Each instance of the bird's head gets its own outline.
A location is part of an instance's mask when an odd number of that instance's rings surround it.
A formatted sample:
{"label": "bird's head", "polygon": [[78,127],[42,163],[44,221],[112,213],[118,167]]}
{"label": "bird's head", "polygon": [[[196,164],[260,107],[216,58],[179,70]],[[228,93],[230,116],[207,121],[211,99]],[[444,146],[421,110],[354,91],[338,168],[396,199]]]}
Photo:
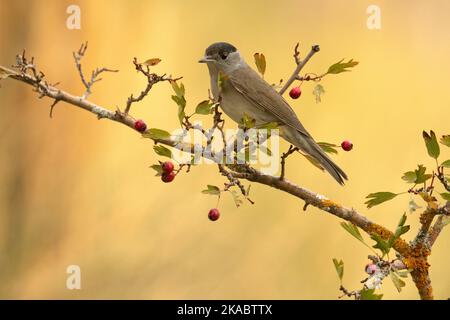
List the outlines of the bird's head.
{"label": "bird's head", "polygon": [[235,46],[225,42],[217,42],[209,46],[205,51],[205,55],[199,61],[199,63],[205,63],[209,66],[213,66],[220,70],[227,72],[232,70],[238,67],[242,62],[241,57]]}

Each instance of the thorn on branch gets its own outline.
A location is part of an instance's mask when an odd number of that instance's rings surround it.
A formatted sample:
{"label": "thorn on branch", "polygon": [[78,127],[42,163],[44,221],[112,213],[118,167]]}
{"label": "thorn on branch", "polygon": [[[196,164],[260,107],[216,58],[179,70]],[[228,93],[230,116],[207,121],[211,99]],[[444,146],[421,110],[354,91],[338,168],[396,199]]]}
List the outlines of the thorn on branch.
{"label": "thorn on branch", "polygon": [[310,203],[305,201],[305,203],[303,207],[303,211],[306,211],[308,206],[310,205]]}
{"label": "thorn on branch", "polygon": [[294,50],[294,55],[293,55],[296,63],[298,66],[301,62],[300,57],[300,53],[298,49],[299,49],[299,42],[298,42],[295,47]]}
{"label": "thorn on branch", "polygon": [[57,103],[59,103],[61,100],[57,98],[55,99],[54,100],[50,107],[49,117],[52,118],[53,114],[53,110]]}

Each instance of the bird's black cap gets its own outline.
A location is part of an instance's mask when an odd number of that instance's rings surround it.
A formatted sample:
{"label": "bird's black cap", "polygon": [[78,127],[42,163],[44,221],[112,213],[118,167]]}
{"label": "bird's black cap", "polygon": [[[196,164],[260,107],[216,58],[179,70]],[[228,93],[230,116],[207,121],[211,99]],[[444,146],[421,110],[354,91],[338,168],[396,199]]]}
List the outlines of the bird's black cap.
{"label": "bird's black cap", "polygon": [[219,54],[225,52],[229,53],[238,51],[237,50],[236,47],[228,43],[224,42],[218,42],[211,45],[207,48],[205,53],[206,53],[207,56],[212,56],[215,54]]}

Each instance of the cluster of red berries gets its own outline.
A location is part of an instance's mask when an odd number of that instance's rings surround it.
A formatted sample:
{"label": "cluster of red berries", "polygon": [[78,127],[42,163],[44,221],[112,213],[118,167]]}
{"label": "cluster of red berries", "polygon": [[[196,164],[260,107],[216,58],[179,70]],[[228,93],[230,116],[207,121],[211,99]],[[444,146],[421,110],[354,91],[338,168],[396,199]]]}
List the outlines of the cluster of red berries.
{"label": "cluster of red berries", "polygon": [[176,174],[173,170],[174,170],[174,166],[172,162],[168,161],[165,162],[161,164],[162,172],[161,179],[164,183],[168,183],[172,182],[175,178]]}

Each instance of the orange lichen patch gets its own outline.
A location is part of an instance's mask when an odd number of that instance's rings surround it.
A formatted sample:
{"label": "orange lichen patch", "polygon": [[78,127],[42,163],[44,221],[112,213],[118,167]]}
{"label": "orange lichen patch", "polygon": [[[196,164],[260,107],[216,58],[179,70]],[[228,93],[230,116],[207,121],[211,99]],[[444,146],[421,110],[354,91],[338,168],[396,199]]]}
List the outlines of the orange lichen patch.
{"label": "orange lichen patch", "polygon": [[407,242],[401,239],[397,239],[394,243],[393,245],[394,249],[398,252],[403,256],[408,256],[410,251],[410,247]]}
{"label": "orange lichen patch", "polygon": [[[379,225],[374,223],[370,223],[365,230],[365,231],[371,235],[377,235],[381,237],[382,239],[387,240],[394,235],[393,234],[393,233],[385,228]],[[410,252],[410,247],[405,241],[401,239],[397,239],[393,244],[393,248],[403,256],[409,256]]]}
{"label": "orange lichen patch", "polygon": [[321,202],[321,206],[324,207],[330,207],[341,208],[342,206],[335,202],[331,200],[327,199]]}
{"label": "orange lichen patch", "polygon": [[426,258],[420,257],[415,257],[411,256],[404,259],[404,262],[408,269],[411,269],[416,270],[420,272],[424,272],[428,273],[428,268],[429,270],[430,265],[427,261]]}
{"label": "orange lichen patch", "polygon": [[417,259],[422,261],[423,265],[417,264],[416,262],[416,269],[412,271],[411,275],[415,284],[418,289],[421,299],[424,299],[429,300],[433,299],[433,293],[430,279],[428,273],[429,264],[423,259]]}
{"label": "orange lichen patch", "polygon": [[367,227],[366,233],[367,232],[371,235],[377,235],[381,237],[382,239],[386,240],[390,238],[390,237],[394,234],[385,228],[379,225],[374,223],[370,223]]}
{"label": "orange lichen patch", "polygon": [[408,269],[412,269],[413,270],[411,274],[414,281],[422,299],[433,299],[432,286],[429,277],[429,271],[430,265],[427,260],[427,257],[431,254],[431,250],[426,246],[420,244],[413,247],[409,249],[409,254],[404,258],[404,262]]}
{"label": "orange lichen patch", "polygon": [[[410,246],[407,242],[401,239],[397,239],[393,244],[393,248],[403,256],[403,261],[407,268],[412,270],[411,275],[422,299],[433,299],[433,295],[431,283],[429,276],[429,271],[430,265],[427,260],[427,259],[431,252],[430,248],[422,243]],[[386,240],[392,236],[392,232],[379,225],[374,223],[369,223],[365,229],[365,231],[371,235],[375,234]],[[434,210],[426,210],[421,216],[421,220],[422,224],[431,222],[434,215]]]}
{"label": "orange lichen patch", "polygon": [[420,222],[422,225],[430,223],[434,217],[436,213],[435,210],[431,209],[426,209],[420,216]]}

